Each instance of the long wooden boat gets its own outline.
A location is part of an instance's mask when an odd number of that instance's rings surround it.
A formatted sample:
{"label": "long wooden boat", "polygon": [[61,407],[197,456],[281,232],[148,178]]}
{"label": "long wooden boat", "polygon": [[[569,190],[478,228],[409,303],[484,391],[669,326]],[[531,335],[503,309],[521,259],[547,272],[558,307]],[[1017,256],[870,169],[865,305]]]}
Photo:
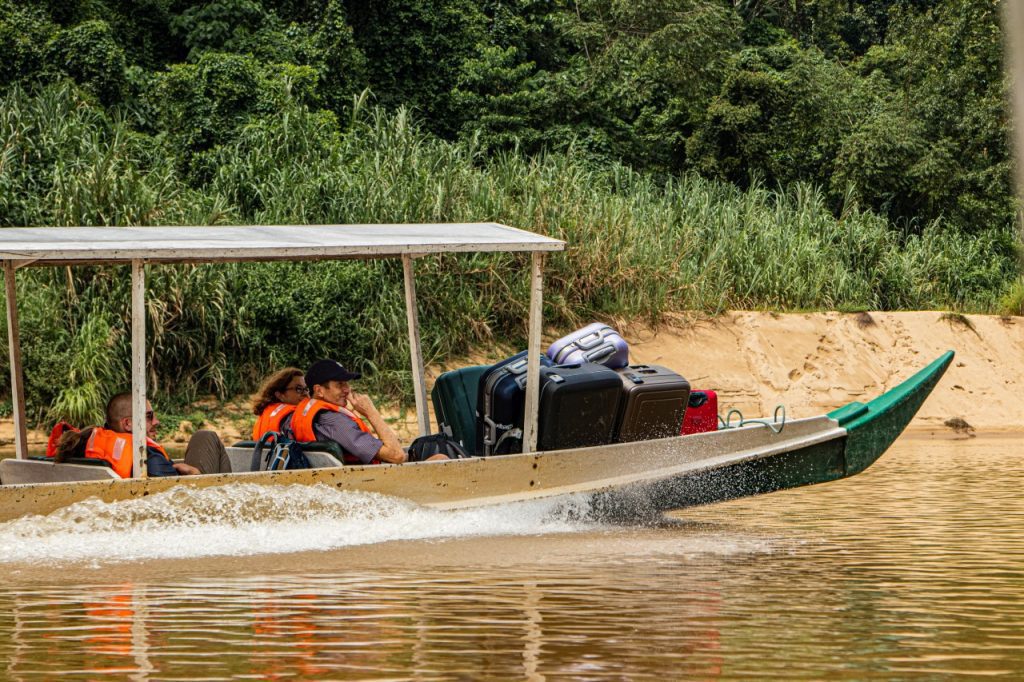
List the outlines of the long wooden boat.
{"label": "long wooden boat", "polygon": [[[572,494],[587,495],[594,513],[607,517],[637,517],[667,510],[836,480],[861,472],[879,458],[905,428],[953,360],[949,351],[896,387],[867,403],[854,402],[826,415],[779,423],[759,422],[702,434],[550,452],[536,452],[542,255],[565,248],[563,242],[494,224],[461,225],[341,226],[213,228],[19,228],[0,230],[0,252],[6,276],[17,459],[0,461],[0,522],[28,514],[44,514],[92,497],[110,502],[138,498],[182,486],[198,488],[243,483],[273,485],[316,485],[395,496],[437,509],[456,509]],[[165,478],[145,478],[143,451],[136,452],[138,477],[121,480],[102,468],[27,461],[14,277],[18,264],[55,265],[131,262],[133,277],[133,401],[145,406],[144,329],[142,323],[145,263],[248,260],[402,257],[405,268],[405,288],[418,419],[421,434],[430,429],[416,314],[412,257],[447,251],[526,251],[532,254],[528,373],[524,454],[396,465],[334,466],[292,471],[258,471]],[[18,483],[24,471],[32,472],[34,483]],[[136,437],[144,433],[141,418],[134,423]],[[234,452],[234,461],[242,461],[247,452]]]}

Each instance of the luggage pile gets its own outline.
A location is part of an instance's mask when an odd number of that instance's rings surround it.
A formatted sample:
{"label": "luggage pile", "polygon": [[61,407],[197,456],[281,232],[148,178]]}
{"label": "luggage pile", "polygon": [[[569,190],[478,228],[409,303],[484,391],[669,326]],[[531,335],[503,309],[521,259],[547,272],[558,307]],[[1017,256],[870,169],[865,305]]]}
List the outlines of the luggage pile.
{"label": "luggage pile", "polygon": [[[653,439],[717,429],[717,404],[711,391],[691,391],[688,381],[673,370],[658,365],[630,365],[628,345],[619,333],[607,325],[595,322],[556,341],[540,359],[540,406],[538,428],[538,450],[547,451]],[[488,456],[522,452],[527,360],[526,351],[490,366],[469,367],[444,373],[437,380],[431,396],[440,430],[460,443],[471,454]]]}

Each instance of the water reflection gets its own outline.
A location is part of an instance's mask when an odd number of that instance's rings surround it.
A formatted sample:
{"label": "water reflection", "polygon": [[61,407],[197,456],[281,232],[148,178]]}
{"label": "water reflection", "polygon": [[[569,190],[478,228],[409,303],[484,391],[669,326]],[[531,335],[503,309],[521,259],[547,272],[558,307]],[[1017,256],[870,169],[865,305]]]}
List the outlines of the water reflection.
{"label": "water reflection", "polygon": [[[635,584],[609,588],[605,578],[545,578],[525,581],[477,575],[464,579],[425,580],[422,576],[406,575],[382,581],[302,575],[289,578],[219,580],[204,584],[82,586],[23,591],[15,600],[7,593],[0,605],[12,617],[2,646],[8,679],[49,678],[59,675],[95,677],[114,673],[138,679],[178,677],[212,679],[279,678],[332,679],[348,676],[379,679],[405,677],[414,671],[418,679],[449,679],[460,674],[476,679],[544,679],[554,673],[584,678],[617,677],[649,667],[651,660],[671,658],[674,669],[704,677],[718,675],[722,666],[717,618],[722,596],[709,585],[704,591],[663,592],[658,604],[637,604],[644,590]],[[636,581],[640,576],[625,574],[624,580]]]}
{"label": "water reflection", "polygon": [[607,679],[780,677],[798,679],[1024,674],[1024,505],[1020,495],[1024,450],[1021,439],[954,441],[904,440],[874,469],[849,481],[678,513],[675,522],[656,528],[588,528],[575,533],[390,542],[323,552],[100,565],[19,566],[0,589],[0,655],[8,679],[98,678],[169,679]]}

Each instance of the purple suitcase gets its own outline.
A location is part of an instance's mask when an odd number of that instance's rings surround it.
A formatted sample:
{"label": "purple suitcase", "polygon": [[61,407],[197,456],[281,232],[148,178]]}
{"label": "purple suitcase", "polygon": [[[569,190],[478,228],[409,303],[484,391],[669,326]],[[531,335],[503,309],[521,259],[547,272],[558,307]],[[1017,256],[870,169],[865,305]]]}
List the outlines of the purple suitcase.
{"label": "purple suitcase", "polygon": [[618,369],[629,365],[628,345],[618,332],[604,323],[592,323],[554,342],[547,351],[547,356],[557,365],[575,364],[589,362],[601,364],[613,369]]}

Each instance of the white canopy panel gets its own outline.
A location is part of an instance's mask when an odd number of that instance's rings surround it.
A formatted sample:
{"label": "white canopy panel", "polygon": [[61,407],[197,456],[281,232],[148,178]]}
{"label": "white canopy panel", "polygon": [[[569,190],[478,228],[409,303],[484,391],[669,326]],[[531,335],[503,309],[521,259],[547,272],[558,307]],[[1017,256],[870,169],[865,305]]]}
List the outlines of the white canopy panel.
{"label": "white canopy panel", "polygon": [[205,262],[220,261],[367,258],[448,252],[523,252],[562,251],[566,245],[563,241],[494,223],[464,223],[460,224],[326,225],[279,226],[72,227],[0,228],[0,260],[29,261],[39,265],[48,265],[129,262],[137,258],[150,262]]}

